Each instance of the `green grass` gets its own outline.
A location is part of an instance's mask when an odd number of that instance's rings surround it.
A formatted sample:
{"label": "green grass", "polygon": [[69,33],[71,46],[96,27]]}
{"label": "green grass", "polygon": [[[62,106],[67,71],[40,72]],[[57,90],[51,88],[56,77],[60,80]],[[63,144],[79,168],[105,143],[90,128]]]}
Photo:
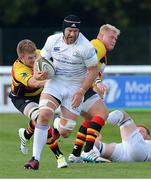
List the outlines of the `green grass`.
{"label": "green grass", "polygon": [[[42,154],[40,163],[40,167],[39,171],[25,170],[23,168],[24,163],[31,158],[32,152],[32,143],[29,144],[29,154],[24,156],[20,153],[19,148],[20,142],[19,144],[19,139],[17,134],[17,130],[21,127],[26,127],[28,120],[27,118],[20,114],[0,114],[0,178],[47,178],[51,179],[58,178],[94,178],[151,178],[151,170],[150,172],[151,162],[131,163],[103,163],[95,164],[91,163],[75,164],[69,164],[68,168],[62,169],[56,169],[56,160],[54,156],[50,151],[47,146],[45,146]],[[119,129],[110,125],[106,124],[102,131],[103,136],[103,140],[107,142],[111,142],[113,141],[120,142]],[[60,146],[66,157],[70,154],[72,149],[75,138],[76,131],[79,126],[81,119],[80,118],[77,127],[69,138],[65,139],[61,138],[59,142]],[[140,112],[130,112],[130,114],[136,122],[146,124],[151,130],[151,111],[146,112]]]}

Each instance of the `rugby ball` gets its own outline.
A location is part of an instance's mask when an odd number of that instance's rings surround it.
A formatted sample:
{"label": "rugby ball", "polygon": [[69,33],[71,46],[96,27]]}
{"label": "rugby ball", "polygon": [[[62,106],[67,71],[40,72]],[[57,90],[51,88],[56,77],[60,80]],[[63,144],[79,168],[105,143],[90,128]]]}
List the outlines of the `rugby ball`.
{"label": "rugby ball", "polygon": [[40,71],[47,71],[48,72],[48,76],[47,79],[51,79],[55,74],[55,70],[53,62],[50,60],[45,59],[45,58],[42,57],[40,58],[36,61],[37,70]]}

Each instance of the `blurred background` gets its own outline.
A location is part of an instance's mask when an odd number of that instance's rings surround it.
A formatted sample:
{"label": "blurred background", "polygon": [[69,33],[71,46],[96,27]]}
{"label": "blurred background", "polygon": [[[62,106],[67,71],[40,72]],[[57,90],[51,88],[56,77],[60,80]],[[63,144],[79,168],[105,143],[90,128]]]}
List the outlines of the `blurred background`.
{"label": "blurred background", "polygon": [[96,37],[100,26],[105,23],[109,23],[115,26],[121,30],[121,34],[118,40],[116,47],[113,52],[109,53],[109,59],[108,61],[109,65],[144,65],[151,64],[151,1],[149,0],[79,0],[12,0],[1,0],[0,3],[0,65],[12,65],[17,56],[16,51],[16,47],[18,42],[24,38],[28,38],[34,41],[38,48],[42,48],[46,40],[47,36],[61,30],[62,26],[62,21],[65,16],[69,14],[76,14],[81,18],[82,22],[82,33],[90,40]]}

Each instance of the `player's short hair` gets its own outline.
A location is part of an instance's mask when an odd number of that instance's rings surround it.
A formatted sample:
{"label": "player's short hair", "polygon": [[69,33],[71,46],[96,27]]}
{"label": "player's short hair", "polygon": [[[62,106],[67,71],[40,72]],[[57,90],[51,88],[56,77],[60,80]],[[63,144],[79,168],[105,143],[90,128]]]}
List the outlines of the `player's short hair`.
{"label": "player's short hair", "polygon": [[27,53],[31,54],[35,52],[37,48],[35,44],[35,43],[28,39],[23,39],[25,40],[21,40],[18,44],[17,46],[17,50],[18,58],[21,54],[25,53]]}
{"label": "player's short hair", "polygon": [[115,31],[114,32],[118,35],[116,36],[120,35],[120,30],[114,26],[109,24],[105,24],[101,26],[100,29],[99,33],[102,33],[109,30]]}
{"label": "player's short hair", "polygon": [[150,135],[150,130],[143,124],[138,124],[135,126],[140,127],[144,127],[142,128],[146,129],[147,135],[151,136]]}

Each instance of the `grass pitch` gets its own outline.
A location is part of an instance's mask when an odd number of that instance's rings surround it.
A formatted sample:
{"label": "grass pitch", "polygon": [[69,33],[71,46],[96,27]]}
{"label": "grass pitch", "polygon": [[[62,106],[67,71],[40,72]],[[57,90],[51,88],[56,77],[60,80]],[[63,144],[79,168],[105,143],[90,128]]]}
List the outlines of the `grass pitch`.
{"label": "grass pitch", "polygon": [[[151,178],[151,173],[150,169],[151,165],[151,162],[131,163],[99,163],[97,164],[93,163],[73,164],[69,164],[68,168],[62,169],[57,169],[56,160],[52,153],[46,145],[42,153],[40,164],[40,168],[38,171],[26,170],[23,167],[24,163],[31,158],[32,152],[32,141],[29,145],[29,155],[22,155],[19,150],[20,142],[17,134],[17,130],[21,127],[26,127],[28,119],[22,115],[18,113],[19,114],[0,114],[0,178],[33,178],[37,179],[46,178],[52,179],[59,178],[86,178],[86,179],[90,178],[94,179],[97,178],[101,179],[102,178]],[[103,139],[106,142],[110,142],[114,141],[116,142],[120,142],[119,128],[106,124],[104,128],[102,129]],[[74,143],[75,138],[75,134],[77,130],[82,119],[79,118],[78,122],[77,127],[69,138],[65,139],[61,138],[59,141],[59,144],[66,157],[70,154]],[[140,112],[129,112],[132,118],[138,123],[142,123],[146,125],[151,129],[151,111],[145,112]]]}

